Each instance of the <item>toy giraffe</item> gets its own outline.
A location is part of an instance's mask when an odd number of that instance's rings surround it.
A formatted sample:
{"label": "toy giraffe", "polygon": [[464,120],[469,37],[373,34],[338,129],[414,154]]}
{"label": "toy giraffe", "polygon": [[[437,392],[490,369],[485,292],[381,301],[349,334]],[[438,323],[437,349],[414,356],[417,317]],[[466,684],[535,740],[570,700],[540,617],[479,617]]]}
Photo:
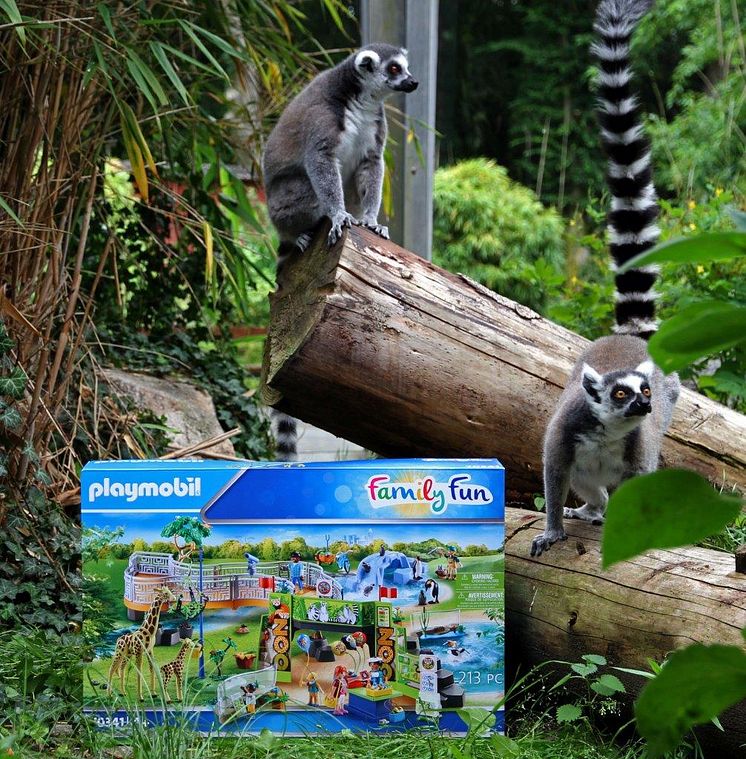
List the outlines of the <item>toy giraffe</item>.
{"label": "toy giraffe", "polygon": [[170,703],[171,699],[167,691],[167,687],[170,680],[174,677],[176,684],[176,692],[177,700],[182,700],[182,687],[188,664],[187,654],[193,651],[198,651],[201,647],[200,643],[187,637],[182,643],[178,654],[174,660],[165,664],[160,667],[160,671],[166,696],[166,702]]}
{"label": "toy giraffe", "polygon": [[130,659],[134,659],[137,676],[138,699],[143,700],[142,686],[143,678],[142,664],[143,654],[147,658],[150,669],[150,683],[151,693],[155,688],[155,678],[153,658],[153,650],[160,617],[162,604],[175,602],[175,597],[168,587],[163,586],[156,589],[152,603],[139,629],[121,636],[117,640],[113,659],[108,676],[107,690],[110,694],[112,690],[112,679],[119,672],[121,693],[125,693],[125,680],[126,666]]}

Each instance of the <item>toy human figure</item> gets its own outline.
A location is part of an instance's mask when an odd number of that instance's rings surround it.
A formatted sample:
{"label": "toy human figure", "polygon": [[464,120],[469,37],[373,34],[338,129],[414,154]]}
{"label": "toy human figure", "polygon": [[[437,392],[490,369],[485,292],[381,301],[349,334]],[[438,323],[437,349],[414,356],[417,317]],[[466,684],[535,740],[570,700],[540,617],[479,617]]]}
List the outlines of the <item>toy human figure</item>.
{"label": "toy human figure", "polygon": [[340,665],[335,668],[331,694],[336,703],[333,713],[337,715],[343,715],[348,713],[345,708],[348,697],[348,686],[346,678],[347,671],[346,667]]}
{"label": "toy human figure", "polygon": [[255,714],[256,710],[256,695],[257,683],[249,683],[246,685],[241,687],[243,694],[243,702],[246,707],[246,712],[249,714]]}
{"label": "toy human figure", "polygon": [[298,552],[293,552],[291,555],[291,561],[289,567],[291,581],[295,591],[302,592],[304,587],[303,578],[304,565]]}
{"label": "toy human figure", "polygon": [[382,670],[382,659],[378,657],[370,658],[368,662],[370,669],[370,682],[369,687],[372,689],[385,689],[386,685],[383,671]]}
{"label": "toy human figure", "polygon": [[454,550],[448,552],[447,563],[446,579],[455,580],[457,576],[457,569],[460,565],[460,562]]}
{"label": "toy human figure", "polygon": [[317,680],[316,672],[310,672],[306,680],[301,679],[301,685],[305,685],[307,687],[309,699],[308,701],[308,705],[314,705],[318,706],[318,696],[319,692],[322,692]]}

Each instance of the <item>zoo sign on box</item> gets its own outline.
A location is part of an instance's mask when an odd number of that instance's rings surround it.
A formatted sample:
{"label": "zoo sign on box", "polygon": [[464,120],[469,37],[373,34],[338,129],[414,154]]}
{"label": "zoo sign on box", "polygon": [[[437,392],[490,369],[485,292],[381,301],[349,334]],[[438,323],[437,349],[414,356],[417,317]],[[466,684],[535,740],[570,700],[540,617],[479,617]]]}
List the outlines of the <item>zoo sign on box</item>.
{"label": "zoo sign on box", "polygon": [[264,729],[289,736],[350,730],[382,733],[428,729],[463,735],[469,728],[458,712],[465,707],[485,709],[485,725],[502,732],[504,676],[504,470],[497,460],[410,459],[298,464],[200,461],[146,461],[96,462],[85,466],[82,477],[84,545],[84,572],[89,582],[91,605],[103,611],[86,619],[84,630],[94,652],[84,679],[85,710],[101,725],[125,729],[134,719],[160,723],[171,712],[186,716],[197,732],[258,733]]}

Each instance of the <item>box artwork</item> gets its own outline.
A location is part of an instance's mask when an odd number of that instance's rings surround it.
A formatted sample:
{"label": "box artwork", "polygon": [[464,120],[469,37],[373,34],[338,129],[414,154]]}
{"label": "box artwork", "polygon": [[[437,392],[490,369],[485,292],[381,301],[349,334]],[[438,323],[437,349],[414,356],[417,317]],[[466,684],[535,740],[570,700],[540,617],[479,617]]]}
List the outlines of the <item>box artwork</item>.
{"label": "box artwork", "polygon": [[84,629],[96,652],[84,676],[85,708],[102,725],[127,726],[133,718],[161,721],[173,712],[187,717],[200,732],[257,733],[265,728],[290,736],[351,730],[398,731],[429,724],[456,735],[467,731],[463,708],[485,709],[485,724],[502,731],[502,709],[489,716],[503,695],[504,640],[503,611],[504,470],[495,460],[377,460],[319,464],[184,461],[174,462],[100,462],[87,465],[82,476],[85,575],[96,613],[85,619]]}

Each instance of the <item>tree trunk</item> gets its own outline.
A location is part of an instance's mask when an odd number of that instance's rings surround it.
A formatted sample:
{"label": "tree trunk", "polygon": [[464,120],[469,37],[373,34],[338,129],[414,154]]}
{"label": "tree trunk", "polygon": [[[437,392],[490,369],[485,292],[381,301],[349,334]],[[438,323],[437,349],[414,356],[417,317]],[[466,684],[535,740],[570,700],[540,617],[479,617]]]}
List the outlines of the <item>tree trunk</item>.
{"label": "tree trunk", "polygon": [[[730,554],[696,547],[653,551],[600,571],[600,528],[575,520],[565,520],[568,541],[556,544],[538,560],[529,557],[531,541],[543,529],[544,515],[509,507],[506,514],[505,541],[505,605],[508,663],[514,669],[519,661],[522,669],[549,660],[580,662],[583,654],[596,653],[605,656],[611,665],[649,670],[648,657],[661,662],[670,651],[693,643],[743,645],[740,629],[746,626],[746,575],[735,572],[735,557]],[[726,712],[721,719],[727,732],[706,731],[707,744],[726,752],[746,742],[746,701]],[[617,672],[634,696],[646,681]],[[719,753],[711,756],[735,756],[740,754]]]}
{"label": "tree trunk", "polygon": [[[589,341],[464,277],[448,273],[364,229],[354,227],[331,252],[325,248],[323,229],[307,252],[287,265],[281,290],[272,297],[270,327],[266,343],[263,371],[263,396],[269,404],[378,453],[391,456],[497,457],[505,465],[510,498],[541,492],[541,457],[543,432],[576,358]],[[665,465],[696,470],[722,486],[746,489],[746,417],[697,394],[683,389],[664,448]]]}

